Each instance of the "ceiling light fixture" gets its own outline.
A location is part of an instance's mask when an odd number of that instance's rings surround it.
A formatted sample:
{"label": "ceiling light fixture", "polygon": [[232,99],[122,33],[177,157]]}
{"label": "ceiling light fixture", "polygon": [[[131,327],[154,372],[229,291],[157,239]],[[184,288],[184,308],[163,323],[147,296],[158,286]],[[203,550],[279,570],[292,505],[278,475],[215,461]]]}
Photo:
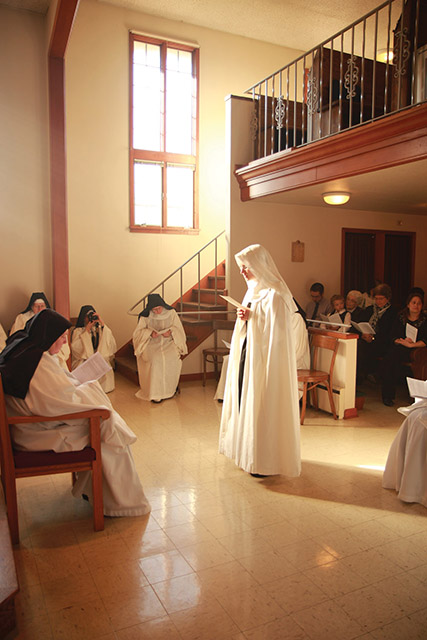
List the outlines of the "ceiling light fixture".
{"label": "ceiling light fixture", "polygon": [[344,204],[348,202],[350,198],[350,194],[346,192],[328,192],[321,194],[325,202],[330,205],[340,205]]}
{"label": "ceiling light fixture", "polygon": [[393,50],[385,48],[383,49],[379,49],[377,52],[376,60],[379,62],[386,63],[387,61],[392,64],[393,60],[394,54]]}

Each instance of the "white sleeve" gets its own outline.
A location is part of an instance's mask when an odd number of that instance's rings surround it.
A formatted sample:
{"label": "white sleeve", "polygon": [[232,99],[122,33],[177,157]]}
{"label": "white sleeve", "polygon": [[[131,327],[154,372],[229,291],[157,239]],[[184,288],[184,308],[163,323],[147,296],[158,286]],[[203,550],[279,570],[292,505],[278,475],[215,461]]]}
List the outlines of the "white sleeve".
{"label": "white sleeve", "polygon": [[135,329],[133,334],[133,338],[134,352],[137,357],[142,354],[148,343],[150,338],[151,333],[151,329],[149,329],[147,322],[148,318],[141,316]]}

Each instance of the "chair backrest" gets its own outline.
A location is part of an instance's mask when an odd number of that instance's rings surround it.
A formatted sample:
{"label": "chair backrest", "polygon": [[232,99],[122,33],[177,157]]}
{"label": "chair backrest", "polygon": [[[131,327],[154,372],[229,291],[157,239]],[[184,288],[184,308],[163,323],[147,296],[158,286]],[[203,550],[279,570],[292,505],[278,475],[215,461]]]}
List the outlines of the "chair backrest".
{"label": "chair backrest", "polygon": [[218,331],[230,331],[234,330],[235,320],[214,320],[212,324],[214,332],[214,346],[216,350],[218,347]]}
{"label": "chair backrest", "polygon": [[329,370],[329,374],[332,379],[333,371],[336,357],[339,344],[338,338],[331,336],[326,336],[317,334],[313,334],[311,343],[313,350],[313,369],[317,369],[317,366],[319,349],[325,349],[333,351],[332,355]]}

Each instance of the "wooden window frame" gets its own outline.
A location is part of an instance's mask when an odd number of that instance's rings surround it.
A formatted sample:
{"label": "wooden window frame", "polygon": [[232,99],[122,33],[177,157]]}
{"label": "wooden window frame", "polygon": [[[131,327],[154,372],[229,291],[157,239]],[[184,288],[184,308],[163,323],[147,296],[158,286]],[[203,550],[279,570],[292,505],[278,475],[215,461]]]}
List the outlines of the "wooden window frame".
{"label": "wooden window frame", "polygon": [[[199,48],[171,41],[129,33],[129,66],[130,70],[129,83],[129,161],[130,215],[130,232],[141,233],[196,235],[199,233],[199,201],[198,197],[199,157]],[[165,63],[167,47],[191,52],[193,60],[193,72],[196,76],[196,121],[195,144],[195,155],[190,155],[171,153],[164,151],[147,151],[133,148],[133,53],[135,41],[143,42],[161,46],[162,67]],[[163,190],[164,196],[162,206],[162,226],[140,225],[135,224],[134,207],[134,163],[138,160],[163,163],[165,168],[167,164],[194,166],[193,197],[193,228],[166,226],[167,220],[167,194],[165,190],[165,177],[166,171],[163,171]],[[164,108],[163,115],[165,128],[166,126],[166,91],[164,91]]]}

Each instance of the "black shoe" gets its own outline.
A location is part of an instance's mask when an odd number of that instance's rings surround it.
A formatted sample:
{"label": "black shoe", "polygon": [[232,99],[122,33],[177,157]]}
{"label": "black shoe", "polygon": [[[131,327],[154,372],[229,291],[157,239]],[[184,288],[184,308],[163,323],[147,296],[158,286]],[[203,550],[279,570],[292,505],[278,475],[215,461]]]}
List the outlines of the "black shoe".
{"label": "black shoe", "polygon": [[394,406],[394,401],[390,398],[383,398],[383,404],[386,406],[390,407]]}

